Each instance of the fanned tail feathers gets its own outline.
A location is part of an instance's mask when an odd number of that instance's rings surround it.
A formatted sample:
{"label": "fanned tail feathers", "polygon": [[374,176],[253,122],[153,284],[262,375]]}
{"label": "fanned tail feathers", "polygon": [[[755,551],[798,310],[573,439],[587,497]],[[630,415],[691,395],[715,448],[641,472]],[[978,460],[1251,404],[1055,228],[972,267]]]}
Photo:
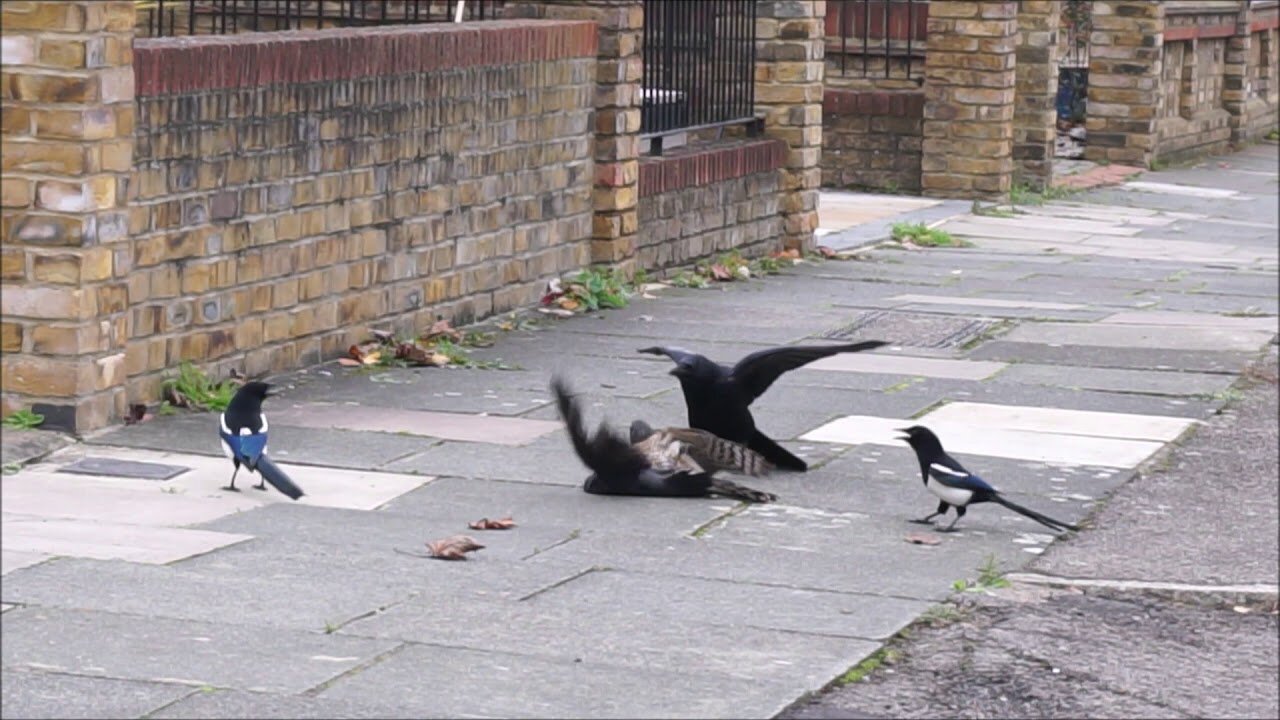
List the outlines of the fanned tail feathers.
{"label": "fanned tail feathers", "polygon": [[563,379],[557,376],[552,378],[551,389],[556,399],[558,408],[576,453],[580,459],[592,472],[604,478],[635,476],[647,467],[647,462],[623,438],[613,435],[603,423],[593,437],[588,435],[582,414]]}

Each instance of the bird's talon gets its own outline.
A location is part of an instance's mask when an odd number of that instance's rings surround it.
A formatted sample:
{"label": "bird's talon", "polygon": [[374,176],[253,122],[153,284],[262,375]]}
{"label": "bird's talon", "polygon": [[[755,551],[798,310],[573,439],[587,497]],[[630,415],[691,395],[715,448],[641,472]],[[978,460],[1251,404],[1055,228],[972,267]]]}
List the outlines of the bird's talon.
{"label": "bird's talon", "polygon": [[934,525],[933,521],[930,519],[919,518],[921,519],[910,519],[907,521],[914,524],[929,525]]}
{"label": "bird's talon", "polygon": [[254,485],[253,488],[262,491],[267,491],[268,488],[267,488],[265,484]]}
{"label": "bird's talon", "polygon": [[240,489],[233,486],[223,486],[221,489],[232,492],[240,492]]}

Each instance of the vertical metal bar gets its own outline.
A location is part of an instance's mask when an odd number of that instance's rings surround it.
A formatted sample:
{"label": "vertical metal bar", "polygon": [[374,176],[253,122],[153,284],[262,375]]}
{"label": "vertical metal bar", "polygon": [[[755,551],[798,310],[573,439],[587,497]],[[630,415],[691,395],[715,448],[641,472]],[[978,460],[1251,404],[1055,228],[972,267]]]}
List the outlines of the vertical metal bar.
{"label": "vertical metal bar", "polygon": [[188,0],[188,35],[195,35],[195,0]]}
{"label": "vertical metal bar", "polygon": [[912,46],[915,29],[914,10],[915,0],[908,0],[907,7],[908,15],[906,41],[906,51],[907,55],[906,70],[908,79],[913,77],[913,61]]}
{"label": "vertical metal bar", "polygon": [[862,61],[862,76],[866,78],[868,71],[868,63],[869,51],[868,47],[869,39],[869,34],[870,11],[869,0],[863,0],[863,12],[862,35],[863,44]]}
{"label": "vertical metal bar", "polygon": [[[749,3],[747,7],[748,13],[747,26],[750,30],[751,41],[746,44],[749,55],[749,60],[747,67],[755,69],[757,49],[754,40],[755,29],[757,25],[758,7],[756,3]],[[755,109],[755,84],[753,78],[746,83],[745,87],[747,98],[745,104],[748,114],[754,115]]]}
{"label": "vertical metal bar", "polygon": [[252,7],[252,19],[253,31],[258,32],[260,29],[259,4],[259,0],[253,0]]}
{"label": "vertical metal bar", "polygon": [[890,46],[891,42],[891,24],[890,0],[882,0],[883,13],[882,38],[884,49],[885,77],[889,77],[891,68]]}

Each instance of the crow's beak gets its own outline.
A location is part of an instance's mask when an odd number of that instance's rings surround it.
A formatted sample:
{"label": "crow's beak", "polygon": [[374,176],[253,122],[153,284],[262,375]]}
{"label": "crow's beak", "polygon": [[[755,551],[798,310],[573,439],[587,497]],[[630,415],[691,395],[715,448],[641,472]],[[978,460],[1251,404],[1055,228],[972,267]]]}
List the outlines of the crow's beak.
{"label": "crow's beak", "polygon": [[683,377],[687,375],[685,369],[679,366],[677,366],[670,371],[669,370],[669,374],[676,377]]}
{"label": "crow's beak", "polygon": [[894,438],[905,442],[910,440],[910,433],[905,429],[895,429],[895,432],[903,433],[903,437]]}

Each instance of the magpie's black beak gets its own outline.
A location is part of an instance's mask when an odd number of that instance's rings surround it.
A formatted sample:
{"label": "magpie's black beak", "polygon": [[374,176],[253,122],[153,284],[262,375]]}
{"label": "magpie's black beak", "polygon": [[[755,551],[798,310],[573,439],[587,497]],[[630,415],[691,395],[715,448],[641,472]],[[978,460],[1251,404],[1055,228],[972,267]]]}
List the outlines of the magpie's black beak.
{"label": "magpie's black beak", "polygon": [[905,442],[909,442],[911,437],[910,433],[905,429],[895,429],[895,432],[903,433],[903,437],[894,438]]}

